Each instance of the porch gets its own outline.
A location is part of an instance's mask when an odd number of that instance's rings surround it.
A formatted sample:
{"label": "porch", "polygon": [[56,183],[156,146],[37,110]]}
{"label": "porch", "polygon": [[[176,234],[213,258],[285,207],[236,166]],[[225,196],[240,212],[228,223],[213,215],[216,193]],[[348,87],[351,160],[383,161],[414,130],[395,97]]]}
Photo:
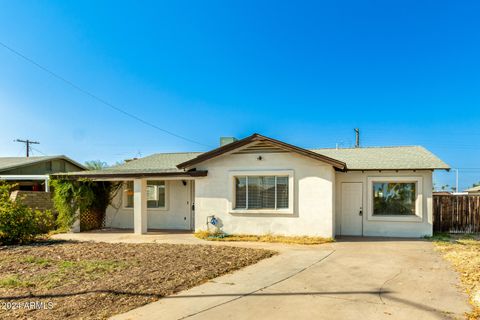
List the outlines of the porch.
{"label": "porch", "polygon": [[179,177],[146,177],[132,180],[123,180],[120,188],[105,213],[105,221],[104,225],[106,228],[123,229],[133,229],[134,234],[145,234],[151,230],[186,230],[190,231],[194,229],[194,194],[195,182],[193,178]]}
{"label": "porch", "polygon": [[[103,217],[99,217],[102,228],[132,230],[136,234],[145,234],[151,230],[177,230],[190,231],[194,230],[195,224],[194,218],[195,178],[206,176],[206,171],[202,172],[195,171],[191,172],[168,172],[147,174],[143,173],[128,173],[108,172],[99,174],[93,170],[80,173],[68,174],[59,174],[55,176],[64,179],[75,179],[86,178],[93,181],[118,183],[119,187],[113,197]],[[80,232],[81,220],[88,217],[81,216],[72,227],[72,232]]]}

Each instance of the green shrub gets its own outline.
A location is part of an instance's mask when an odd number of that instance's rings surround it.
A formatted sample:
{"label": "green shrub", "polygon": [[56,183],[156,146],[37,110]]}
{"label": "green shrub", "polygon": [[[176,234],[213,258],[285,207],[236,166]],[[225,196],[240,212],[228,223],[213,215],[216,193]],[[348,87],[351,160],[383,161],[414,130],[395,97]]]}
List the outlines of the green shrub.
{"label": "green shrub", "polygon": [[0,183],[0,244],[20,244],[32,241],[36,236],[50,232],[56,228],[56,223],[55,218],[52,212],[48,210],[47,211],[33,210],[22,203],[21,200],[13,201],[10,198],[10,193],[11,185],[3,184]]}
{"label": "green shrub", "polygon": [[40,211],[42,210],[35,210],[35,222],[38,234],[46,234],[50,232],[55,230],[57,227],[56,218],[52,211],[50,210]]}
{"label": "green shrub", "polygon": [[37,234],[38,230],[35,221],[35,212],[18,201],[12,201],[9,196],[10,186],[4,184],[0,184],[0,243],[9,244],[30,242]]}

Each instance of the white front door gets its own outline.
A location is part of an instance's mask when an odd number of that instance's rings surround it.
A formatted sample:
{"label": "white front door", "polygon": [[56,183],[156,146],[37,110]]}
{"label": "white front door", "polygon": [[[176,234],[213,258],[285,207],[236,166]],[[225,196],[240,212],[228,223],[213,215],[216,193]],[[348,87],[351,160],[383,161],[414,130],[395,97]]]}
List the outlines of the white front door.
{"label": "white front door", "polygon": [[363,232],[363,227],[362,223],[363,219],[363,184],[359,182],[352,183],[348,182],[349,183],[342,183],[342,188],[341,195],[342,199],[341,204],[341,222],[340,235],[350,235],[361,236]]}

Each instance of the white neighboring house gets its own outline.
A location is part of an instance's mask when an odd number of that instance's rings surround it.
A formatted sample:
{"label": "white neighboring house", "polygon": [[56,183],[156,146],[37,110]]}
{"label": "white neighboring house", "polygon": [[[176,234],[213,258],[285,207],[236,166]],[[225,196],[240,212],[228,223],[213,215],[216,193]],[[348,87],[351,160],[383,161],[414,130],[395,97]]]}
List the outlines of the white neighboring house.
{"label": "white neighboring house", "polygon": [[121,228],[133,228],[137,234],[146,233],[148,229],[204,230],[211,227],[212,215],[217,219],[217,227],[229,234],[267,234],[333,237],[337,235],[413,237],[432,236],[432,172],[437,169],[450,170],[449,166],[423,147],[378,147],[306,150],[256,133],[246,138],[226,144],[206,153],[170,153],[156,154],[107,169],[64,174],[72,178],[87,178],[110,181],[124,181],[123,188],[106,211],[106,227]]}
{"label": "white neighboring house", "polygon": [[480,195],[480,185],[474,187],[472,187],[468,189],[465,190],[465,193],[468,195]]}

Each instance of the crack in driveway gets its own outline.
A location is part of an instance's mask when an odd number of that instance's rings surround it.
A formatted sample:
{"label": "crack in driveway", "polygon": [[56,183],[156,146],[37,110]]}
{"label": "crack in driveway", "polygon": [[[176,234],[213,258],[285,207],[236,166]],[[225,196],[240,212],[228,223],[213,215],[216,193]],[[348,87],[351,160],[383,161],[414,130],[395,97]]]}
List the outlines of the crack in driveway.
{"label": "crack in driveway", "polygon": [[382,304],[386,304],[383,299],[382,296],[383,289],[387,283],[393,280],[397,277],[402,273],[402,269],[400,269],[400,271],[393,276],[384,281],[384,282],[379,289],[378,294],[380,300]]}

